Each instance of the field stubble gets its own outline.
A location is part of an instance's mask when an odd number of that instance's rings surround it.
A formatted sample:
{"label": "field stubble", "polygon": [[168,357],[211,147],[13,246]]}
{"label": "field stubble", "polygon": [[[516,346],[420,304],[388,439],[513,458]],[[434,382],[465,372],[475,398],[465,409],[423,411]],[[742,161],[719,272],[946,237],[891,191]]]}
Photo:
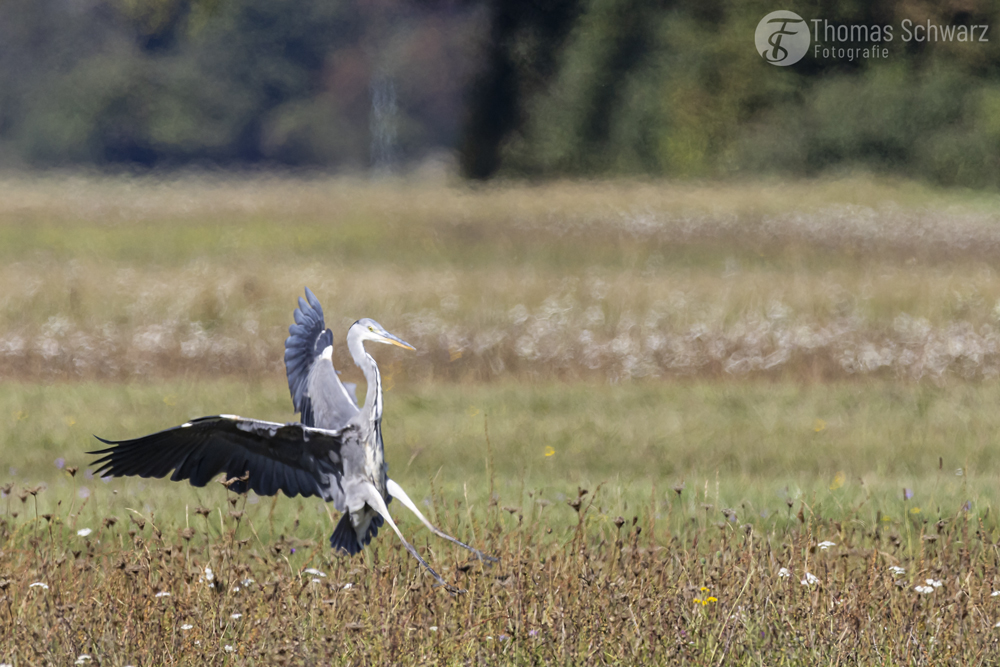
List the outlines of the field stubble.
{"label": "field stubble", "polygon": [[517,507],[491,503],[468,508],[468,522],[454,520],[466,513],[437,505],[437,518],[447,530],[488,548],[501,562],[488,568],[457,551],[417,536],[417,544],[444,575],[469,591],[455,597],[435,588],[413,559],[385,534],[361,561],[333,557],[318,522],[300,508],[274,517],[263,500],[250,510],[242,498],[187,510],[181,522],[166,513],[111,507],[98,494],[35,517],[33,489],[17,489],[0,526],[4,547],[0,585],[0,659],[15,664],[244,664],[597,664],[758,664],[764,655],[768,664],[992,664],[997,655],[998,526],[961,509],[927,524],[904,516],[905,530],[852,515],[823,519],[798,502],[780,531],[728,519],[706,506],[702,518],[684,516],[684,489],[679,490],[659,522],[647,506],[633,516],[599,517],[602,490],[596,487],[557,505],[532,501]]}

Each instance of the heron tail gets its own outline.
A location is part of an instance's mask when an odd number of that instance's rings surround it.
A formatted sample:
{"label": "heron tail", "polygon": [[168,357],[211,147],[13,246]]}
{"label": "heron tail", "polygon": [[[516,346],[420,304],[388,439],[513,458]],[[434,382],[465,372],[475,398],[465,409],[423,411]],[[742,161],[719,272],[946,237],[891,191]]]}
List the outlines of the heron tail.
{"label": "heron tail", "polygon": [[375,515],[369,523],[363,543],[359,544],[356,532],[350,517],[350,513],[345,512],[341,517],[330,539],[331,548],[344,552],[349,556],[355,555],[378,534],[378,530],[384,522],[381,516]]}
{"label": "heron tail", "polygon": [[352,556],[361,551],[361,546],[358,541],[349,513],[345,512],[341,517],[330,539],[330,544],[333,549],[344,552],[347,556]]}

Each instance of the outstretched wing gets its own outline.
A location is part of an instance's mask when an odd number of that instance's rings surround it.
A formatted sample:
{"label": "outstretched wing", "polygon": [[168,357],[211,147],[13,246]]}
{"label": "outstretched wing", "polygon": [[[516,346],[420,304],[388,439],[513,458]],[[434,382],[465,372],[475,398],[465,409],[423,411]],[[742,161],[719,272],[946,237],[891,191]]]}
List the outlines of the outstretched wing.
{"label": "outstretched wing", "polygon": [[[343,427],[358,411],[357,401],[340,380],[332,364],[333,334],[325,327],[323,310],[316,296],[306,287],[306,299],[299,297],[299,306],[294,312],[295,324],[289,328],[289,335],[285,343],[285,363],[289,386],[295,411],[300,412],[303,425],[335,430]],[[324,352],[328,347],[330,351],[324,359]]]}
{"label": "outstretched wing", "polygon": [[236,492],[254,491],[260,495],[275,495],[279,490],[288,495],[319,496],[343,511],[345,507],[342,483],[343,467],[342,450],[356,435],[354,427],[338,431],[310,428],[297,423],[282,424],[224,415],[196,419],[182,425],[135,439],[118,441],[97,438],[111,447],[88,453],[103,456],[93,463],[100,466],[97,475],[134,476],[163,478],[172,470],[171,481],[189,480],[195,486],[203,486],[222,471],[229,478],[250,475],[246,481],[237,481],[229,487]]}

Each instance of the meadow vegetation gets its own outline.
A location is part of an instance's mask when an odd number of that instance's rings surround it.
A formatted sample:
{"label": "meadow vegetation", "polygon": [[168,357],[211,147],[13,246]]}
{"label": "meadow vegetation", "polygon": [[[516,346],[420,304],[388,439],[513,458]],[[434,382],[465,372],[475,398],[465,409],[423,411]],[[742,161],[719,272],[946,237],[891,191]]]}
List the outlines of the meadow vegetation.
{"label": "meadow vegetation", "polygon": [[[686,184],[601,182],[468,189],[427,182],[288,177],[132,179],[57,176],[0,180],[0,323],[0,662],[12,664],[567,664],[987,664],[996,658],[1000,616],[1000,497],[994,452],[1000,396],[1000,285],[993,272],[1000,239],[993,197],[862,178],[810,183]],[[292,417],[280,356],[292,309],[305,284],[319,295],[338,341],[354,318],[371,315],[419,351],[375,350],[386,387],[385,438],[391,473],[445,530],[501,558],[487,568],[430,535],[400,508],[393,513],[434,567],[469,593],[455,598],[436,588],[389,533],[353,561],[336,557],[326,544],[337,513],[316,499],[236,497],[214,482],[204,489],[157,480],[96,480],[85,451],[97,445],[90,434],[125,438],[223,411],[286,422]],[[345,380],[360,376],[338,349]]]}

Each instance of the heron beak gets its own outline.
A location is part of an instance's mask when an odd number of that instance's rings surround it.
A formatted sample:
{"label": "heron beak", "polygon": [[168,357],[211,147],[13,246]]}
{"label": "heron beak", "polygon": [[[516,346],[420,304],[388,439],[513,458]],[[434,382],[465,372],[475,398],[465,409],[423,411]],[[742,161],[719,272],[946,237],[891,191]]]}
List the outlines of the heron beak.
{"label": "heron beak", "polygon": [[408,350],[415,351],[414,347],[408,343],[402,340],[394,335],[387,332],[381,332],[385,339],[383,342],[401,347]]}

